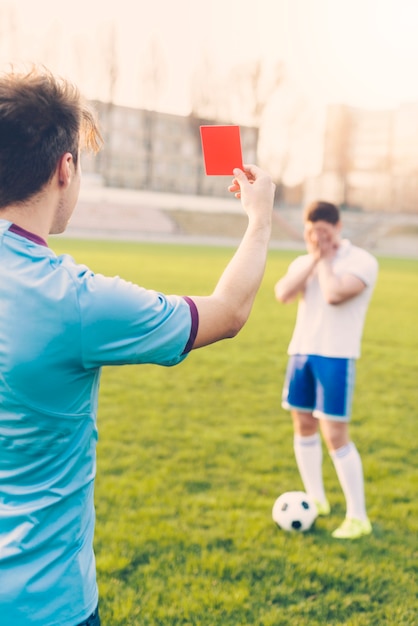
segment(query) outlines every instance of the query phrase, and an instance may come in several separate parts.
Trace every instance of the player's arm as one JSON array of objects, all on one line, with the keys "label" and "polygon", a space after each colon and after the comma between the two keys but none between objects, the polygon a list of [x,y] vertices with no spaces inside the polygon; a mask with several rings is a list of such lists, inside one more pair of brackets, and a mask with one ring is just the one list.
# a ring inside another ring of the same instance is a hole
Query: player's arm
[{"label": "player's arm", "polygon": [[294,301],[300,293],[304,291],[308,279],[311,275],[318,262],[318,258],[310,254],[308,263],[297,270],[288,271],[285,276],[280,279],[276,284],[274,288],[275,297],[279,302],[286,303]]},{"label": "player's arm", "polygon": [[256,294],[263,278],[271,231],[272,212],[275,186],[270,176],[255,166],[246,166],[245,171],[234,170],[235,177],[229,190],[240,198],[248,217],[248,225],[243,238],[235,254],[220,277],[213,293],[209,296],[191,296],[198,310],[199,320],[198,331],[193,345],[193,349],[227,338],[234,337],[240,330],[248,319]]},{"label": "player's arm", "polygon": [[336,275],[333,271],[332,266],[331,259],[327,258],[322,258],[318,265],[318,277],[321,290],[325,299],[328,304],[338,305],[352,298],[362,292],[366,286],[364,282],[358,277],[348,273],[340,275]]}]

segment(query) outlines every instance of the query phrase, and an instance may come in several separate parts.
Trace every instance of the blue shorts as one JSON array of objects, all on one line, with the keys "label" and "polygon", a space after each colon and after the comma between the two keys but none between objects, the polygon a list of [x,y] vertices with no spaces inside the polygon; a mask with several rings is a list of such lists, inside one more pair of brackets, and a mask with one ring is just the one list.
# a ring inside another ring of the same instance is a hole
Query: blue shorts
[{"label": "blue shorts", "polygon": [[288,363],[282,397],[282,406],[286,409],[312,412],[314,417],[346,422],[350,420],[355,377],[355,359],[326,357],[314,355],[291,355]]}]

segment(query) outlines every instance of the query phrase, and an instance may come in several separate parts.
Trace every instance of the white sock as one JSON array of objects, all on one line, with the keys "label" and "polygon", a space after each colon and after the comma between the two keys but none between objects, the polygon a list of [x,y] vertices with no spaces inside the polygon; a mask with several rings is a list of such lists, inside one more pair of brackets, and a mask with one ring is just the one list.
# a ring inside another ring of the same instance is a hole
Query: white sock
[{"label": "white sock", "polygon": [[321,503],[325,502],[326,498],[324,489],[322,471],[322,459],[323,459],[321,438],[318,432],[310,436],[302,436],[295,434],[294,439],[294,451],[299,471],[306,493],[315,500]]},{"label": "white sock", "polygon": [[330,453],[340,483],[346,500],[346,505],[347,509],[346,514],[347,518],[352,518],[364,521],[367,517],[365,502],[364,485],[362,462],[359,454],[354,443],[350,443]]}]

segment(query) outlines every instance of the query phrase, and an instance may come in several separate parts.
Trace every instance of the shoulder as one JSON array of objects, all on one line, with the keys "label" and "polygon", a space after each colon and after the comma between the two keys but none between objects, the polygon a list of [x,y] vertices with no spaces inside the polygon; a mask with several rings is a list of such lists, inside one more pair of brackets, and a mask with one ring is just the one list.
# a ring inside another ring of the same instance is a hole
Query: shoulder
[{"label": "shoulder", "polygon": [[368,285],[373,284],[376,280],[378,272],[378,262],[375,256],[365,249],[358,246],[354,245],[348,240],[342,240],[339,257],[347,272],[357,276],[361,279]]},{"label": "shoulder", "polygon": [[88,277],[93,275],[93,272],[85,265],[76,263],[76,261],[70,255],[66,254],[61,254],[63,255],[54,256],[52,260],[52,264],[56,270],[62,270],[64,271],[75,280],[84,280]]},{"label": "shoulder", "polygon": [[352,252],[353,258],[357,259],[366,265],[378,269],[378,261],[376,257],[371,253],[365,249],[354,245],[352,245]]}]

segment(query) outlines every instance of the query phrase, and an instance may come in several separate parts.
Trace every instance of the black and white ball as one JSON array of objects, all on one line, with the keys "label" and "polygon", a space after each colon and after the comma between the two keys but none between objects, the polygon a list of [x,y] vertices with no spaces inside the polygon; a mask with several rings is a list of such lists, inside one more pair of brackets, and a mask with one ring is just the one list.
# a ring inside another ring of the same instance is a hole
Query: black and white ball
[{"label": "black and white ball", "polygon": [[278,497],[273,506],[272,513],[272,517],[275,523],[281,528],[286,531],[297,532],[306,532],[311,528],[317,517],[317,509],[314,502],[305,492],[299,491],[293,491],[284,493]]}]

